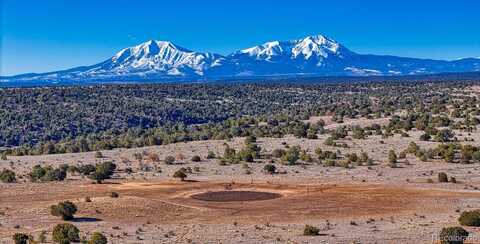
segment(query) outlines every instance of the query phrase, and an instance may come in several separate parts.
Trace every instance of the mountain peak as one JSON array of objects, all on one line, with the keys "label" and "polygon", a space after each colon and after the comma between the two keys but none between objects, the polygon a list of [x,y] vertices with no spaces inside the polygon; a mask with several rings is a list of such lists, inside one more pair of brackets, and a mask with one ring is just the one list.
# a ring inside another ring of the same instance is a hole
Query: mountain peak
[{"label": "mountain peak", "polygon": [[299,41],[311,41],[319,44],[328,43],[328,42],[333,43],[337,43],[336,41],[325,36],[320,34],[315,35],[307,36],[302,39],[296,40]]},{"label": "mountain peak", "polygon": [[126,48],[122,50],[112,57],[112,62],[123,62],[129,59],[135,59],[135,60],[155,57],[156,56],[162,56],[160,57],[171,56],[172,54],[189,53],[194,52],[184,48],[176,45],[171,42],[154,40],[152,39],[132,47]]},{"label": "mountain peak", "polygon": [[166,49],[170,49],[183,52],[194,52],[192,51],[187,49],[179,46],[173,43],[168,41],[150,40],[133,47],[133,48],[138,50],[142,49],[146,51],[148,51],[148,53],[157,53],[161,51],[159,50]]},{"label": "mountain peak", "polygon": [[346,53],[349,51],[337,42],[323,35],[315,35],[311,36],[308,36],[301,39],[286,41],[273,41],[267,42],[261,45],[245,49],[235,53],[231,56],[245,55],[258,60],[266,60],[271,61],[275,59],[303,58],[303,59],[307,60],[313,57],[321,57],[325,58],[331,55],[342,57],[342,52]]},{"label": "mountain peak", "polygon": [[331,55],[338,55],[341,45],[337,42],[322,35],[316,35],[314,36],[308,36],[301,40],[297,40],[296,44],[292,51],[295,58],[296,56],[303,55],[307,59],[313,56],[319,56],[326,57],[330,54]]}]

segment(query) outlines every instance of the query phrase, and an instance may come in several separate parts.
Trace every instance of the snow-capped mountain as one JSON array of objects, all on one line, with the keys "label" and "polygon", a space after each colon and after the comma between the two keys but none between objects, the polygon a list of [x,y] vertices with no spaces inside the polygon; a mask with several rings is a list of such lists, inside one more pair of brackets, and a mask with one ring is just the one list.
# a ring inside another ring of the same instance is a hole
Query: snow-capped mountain
[{"label": "snow-capped mountain", "polygon": [[284,41],[274,41],[265,43],[265,44],[238,51],[231,55],[233,57],[248,57],[257,60],[261,60],[272,61],[284,59],[300,59],[304,60],[315,59],[322,59],[327,58],[330,56],[336,56],[340,57],[351,54],[351,52],[340,44],[332,40],[320,35],[316,36],[310,36],[300,40]]},{"label": "snow-capped mountain", "polygon": [[214,67],[223,65],[225,58],[221,55],[209,53],[198,53],[175,45],[169,42],[151,40],[137,46],[124,49],[98,67],[98,71],[109,73],[149,73],[169,75],[194,76],[203,76],[205,72]]},{"label": "snow-capped mountain", "polygon": [[357,55],[337,42],[326,37],[319,35],[317,36],[310,36],[300,40],[267,42],[265,44],[238,51],[227,57],[239,66],[241,71],[238,75],[243,75],[251,74],[264,76],[269,75],[310,74],[317,74],[330,75],[342,70],[343,64],[352,56]]},{"label": "snow-capped mountain", "polygon": [[36,82],[41,81],[57,82],[66,81],[150,81],[183,80],[232,79],[238,77],[297,76],[376,76],[381,75],[390,76],[420,74],[431,74],[447,72],[480,72],[480,58],[469,58],[449,61],[409,58],[391,56],[369,55],[357,54],[339,43],[322,35],[316,35],[297,40],[268,42],[264,44],[238,51],[226,56],[212,53],[204,53],[192,51],[169,42],[151,40],[136,46],[123,49],[112,57],[98,64],[54,72],[38,74],[26,74],[0,78],[0,81]]}]

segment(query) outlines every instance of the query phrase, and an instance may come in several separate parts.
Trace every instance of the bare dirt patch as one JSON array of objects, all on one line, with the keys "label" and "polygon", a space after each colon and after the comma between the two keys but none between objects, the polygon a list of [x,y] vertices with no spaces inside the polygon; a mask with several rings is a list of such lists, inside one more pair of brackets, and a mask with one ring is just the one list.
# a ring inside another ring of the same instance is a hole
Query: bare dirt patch
[{"label": "bare dirt patch", "polygon": [[258,201],[275,199],[281,197],[281,195],[277,193],[266,192],[250,191],[218,191],[214,192],[208,192],[195,194],[190,197],[197,200],[205,201],[220,202],[226,202],[247,201]]}]

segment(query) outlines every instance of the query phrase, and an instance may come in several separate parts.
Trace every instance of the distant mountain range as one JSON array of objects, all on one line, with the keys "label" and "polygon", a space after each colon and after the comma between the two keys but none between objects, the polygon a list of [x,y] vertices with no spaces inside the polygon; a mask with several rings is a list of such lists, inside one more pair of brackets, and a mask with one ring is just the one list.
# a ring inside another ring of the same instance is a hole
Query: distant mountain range
[{"label": "distant mountain range", "polygon": [[169,42],[151,40],[136,46],[123,49],[112,57],[100,63],[89,66],[85,66],[59,71],[38,74],[32,73],[6,77],[0,77],[0,82],[93,82],[126,81],[194,81],[275,77],[346,76],[388,76],[421,75],[444,73],[480,72],[480,58],[468,58],[451,61],[423,59],[378,55],[367,55],[355,53],[339,43],[322,35],[317,35],[298,40],[284,41],[272,41],[261,45],[238,51],[226,56],[212,53],[204,53],[192,51]]}]

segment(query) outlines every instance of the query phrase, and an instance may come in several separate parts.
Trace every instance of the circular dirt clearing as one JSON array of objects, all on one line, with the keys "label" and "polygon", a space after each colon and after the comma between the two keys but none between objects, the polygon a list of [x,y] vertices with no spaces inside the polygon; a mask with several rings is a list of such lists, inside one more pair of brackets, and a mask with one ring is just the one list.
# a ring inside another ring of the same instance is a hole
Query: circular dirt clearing
[{"label": "circular dirt clearing", "polygon": [[281,197],[282,195],[275,193],[268,192],[246,191],[218,191],[214,192],[208,192],[196,194],[190,197],[197,200],[217,202],[226,202],[247,201],[257,201],[275,199]]}]

